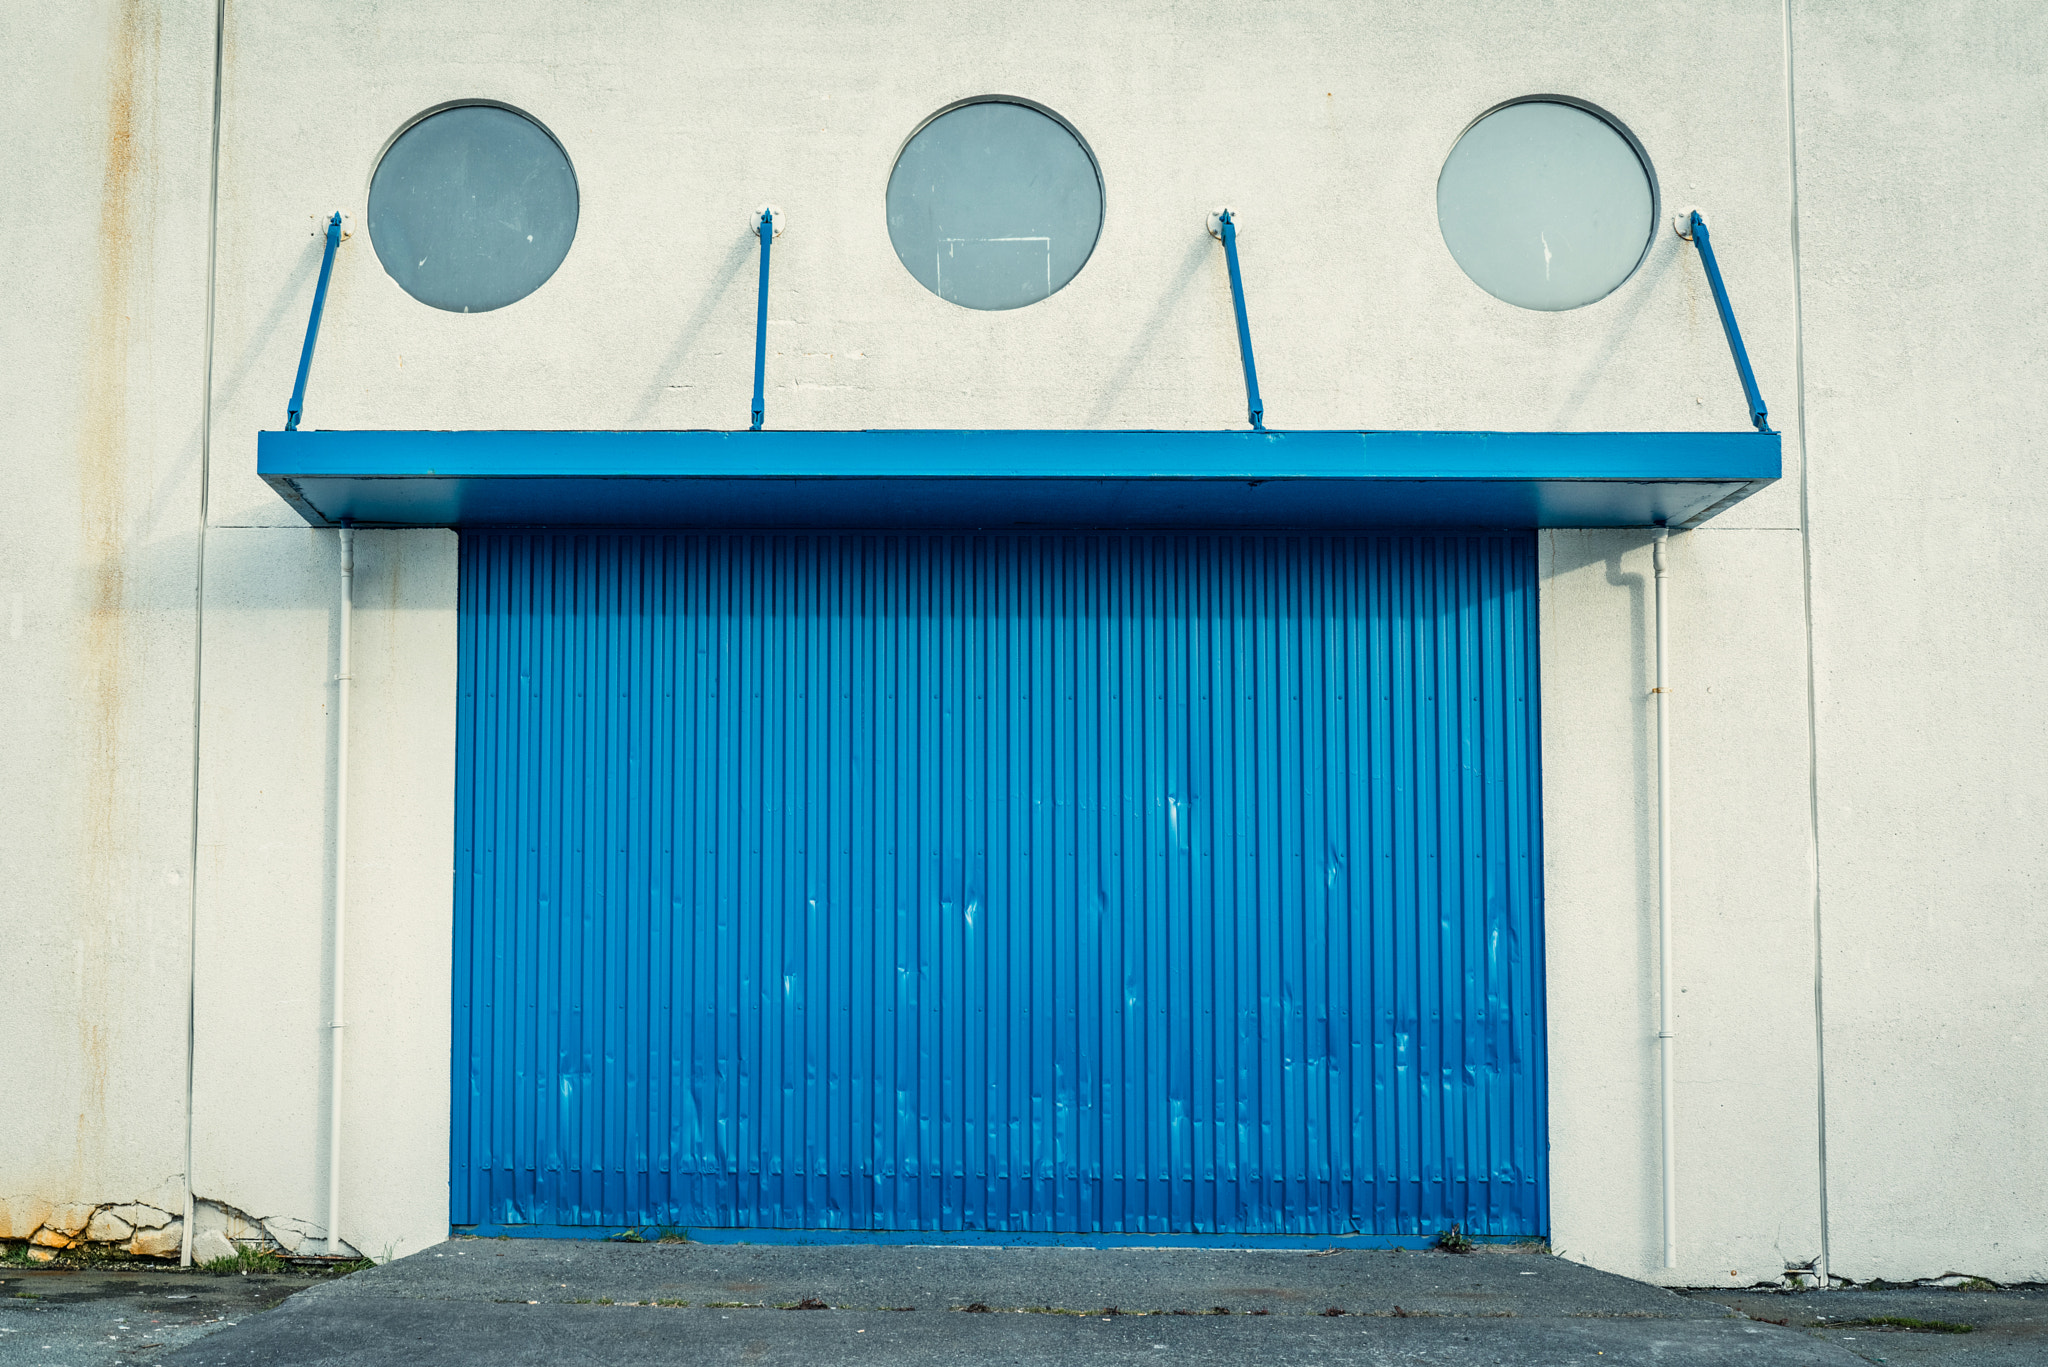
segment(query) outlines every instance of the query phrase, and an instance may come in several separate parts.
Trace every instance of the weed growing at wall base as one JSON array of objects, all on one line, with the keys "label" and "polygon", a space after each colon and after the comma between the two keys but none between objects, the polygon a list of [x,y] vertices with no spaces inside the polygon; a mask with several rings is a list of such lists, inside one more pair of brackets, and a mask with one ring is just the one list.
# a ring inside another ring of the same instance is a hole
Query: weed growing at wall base
[{"label": "weed growing at wall base", "polygon": [[292,1270],[285,1261],[274,1252],[265,1248],[238,1247],[234,1254],[210,1260],[201,1265],[201,1271],[217,1275],[226,1275],[256,1273],[283,1273]]}]

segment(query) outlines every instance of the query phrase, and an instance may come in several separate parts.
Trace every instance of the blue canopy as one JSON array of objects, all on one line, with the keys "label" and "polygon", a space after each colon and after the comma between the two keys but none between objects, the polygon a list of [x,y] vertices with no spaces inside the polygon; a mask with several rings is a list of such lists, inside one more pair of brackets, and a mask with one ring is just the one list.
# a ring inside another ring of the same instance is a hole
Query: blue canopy
[{"label": "blue canopy", "polygon": [[257,472],[313,525],[375,527],[613,526],[882,526],[1017,529],[1040,527],[1693,527],[1780,477],[1780,437],[1772,432],[1606,433],[1343,431],[874,430],[838,431],[296,431],[259,433]]}]

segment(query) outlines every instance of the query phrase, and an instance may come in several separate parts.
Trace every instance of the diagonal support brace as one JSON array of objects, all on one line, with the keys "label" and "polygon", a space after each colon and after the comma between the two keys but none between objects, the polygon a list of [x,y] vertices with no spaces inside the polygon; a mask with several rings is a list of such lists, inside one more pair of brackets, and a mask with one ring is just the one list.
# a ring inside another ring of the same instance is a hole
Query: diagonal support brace
[{"label": "diagonal support brace", "polygon": [[1250,423],[1253,430],[1264,431],[1262,398],[1259,389],[1239,263],[1233,210],[1224,208],[1211,215],[1212,234],[1220,239],[1224,247],[1233,301],[1236,328],[1246,389]]},{"label": "diagonal support brace", "polygon": [[773,239],[783,231],[781,211],[764,204],[756,213],[754,228],[759,241],[760,257],[753,392],[750,430],[759,431],[763,427],[767,319],[769,292],[771,247]]},{"label": "diagonal support brace", "polygon": [[1753,425],[1760,432],[1769,434],[1768,413],[1737,325],[1712,245],[1707,221],[1701,210],[1693,209],[1683,223],[1680,235],[1693,242],[1701,258],[1719,317],[1743,387]]},{"label": "diagonal support brace", "polygon": [[337,210],[327,221],[324,234],[325,246],[314,299],[289,407],[285,431],[297,431],[303,410],[305,392],[316,345],[337,248],[345,236],[343,215]]}]

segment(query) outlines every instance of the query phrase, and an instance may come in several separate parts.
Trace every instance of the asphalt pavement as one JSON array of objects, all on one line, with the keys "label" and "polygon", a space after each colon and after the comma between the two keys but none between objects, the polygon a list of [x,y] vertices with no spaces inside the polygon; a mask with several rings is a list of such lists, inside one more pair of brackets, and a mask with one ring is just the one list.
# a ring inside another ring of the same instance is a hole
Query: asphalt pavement
[{"label": "asphalt pavement", "polygon": [[[1680,1364],[1696,1367],[1885,1363],[1994,1367],[2047,1363],[2048,1291],[1941,1291],[1676,1294],[1532,1251],[1441,1252],[733,1245],[458,1239],[340,1280],[145,1274],[20,1273],[0,1284],[0,1367],[216,1367],[503,1363],[1026,1364],[1194,1363],[1451,1365]],[[11,1300],[20,1283],[38,1300]]]},{"label": "asphalt pavement", "polygon": [[1867,1361],[1906,1367],[2048,1367],[2048,1287],[1995,1290],[1961,1290],[1932,1288],[1839,1290],[1800,1293],[1716,1292],[1700,1294],[1763,1323],[1780,1323],[1848,1349]]},{"label": "asphalt pavement", "polygon": [[0,1367],[109,1367],[113,1364],[145,1364],[162,1361],[172,1351],[269,1308],[317,1282],[307,1275],[215,1275],[137,1263],[112,1268],[46,1269],[0,1268]]}]

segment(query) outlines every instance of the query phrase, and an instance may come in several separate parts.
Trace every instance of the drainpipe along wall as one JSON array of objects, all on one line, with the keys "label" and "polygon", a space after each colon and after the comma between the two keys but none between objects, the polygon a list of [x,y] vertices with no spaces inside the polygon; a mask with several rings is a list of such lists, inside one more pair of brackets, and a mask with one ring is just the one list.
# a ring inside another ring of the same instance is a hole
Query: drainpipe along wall
[{"label": "drainpipe along wall", "polygon": [[352,592],[354,569],[353,530],[345,526],[339,530],[341,585],[337,682],[333,933],[330,992],[333,1016],[330,1027],[330,1095],[328,1156],[327,1241],[330,1256],[343,1253],[340,1216],[342,1183],[341,1168],[343,1105],[343,1068],[346,910],[347,905],[349,749],[351,685]]},{"label": "drainpipe along wall", "polygon": [[1664,1243],[1663,1266],[1668,1269],[1677,1267],[1677,1248],[1674,1075],[1673,1068],[1674,1040],[1671,848],[1671,789],[1669,747],[1669,710],[1667,564],[1668,528],[1660,526],[1653,530],[1655,667],[1654,693],[1657,722],[1656,771],[1657,796],[1659,967],[1659,1030],[1661,1125],[1661,1164]]}]

